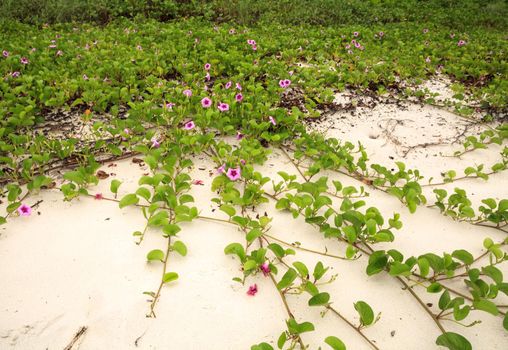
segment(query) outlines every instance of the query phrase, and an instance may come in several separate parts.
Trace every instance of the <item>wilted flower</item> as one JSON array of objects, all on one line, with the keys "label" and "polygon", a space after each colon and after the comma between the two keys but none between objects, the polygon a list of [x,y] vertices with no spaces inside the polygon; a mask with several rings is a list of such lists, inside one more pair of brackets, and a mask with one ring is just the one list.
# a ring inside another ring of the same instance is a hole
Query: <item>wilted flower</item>
[{"label": "wilted flower", "polygon": [[225,172],[225,164],[221,165],[218,169],[217,167],[217,173],[221,174]]},{"label": "wilted flower", "polygon": [[183,91],[183,94],[188,97],[191,97],[192,95],[192,91],[189,89],[187,89]]},{"label": "wilted flower", "polygon": [[15,78],[20,76],[20,72],[19,71],[15,71],[11,73],[11,77]]},{"label": "wilted flower", "polygon": [[424,30],[423,28],[423,33],[428,33],[429,31],[429,29],[425,28]]},{"label": "wilted flower", "polygon": [[22,204],[17,210],[19,215],[22,216],[29,216],[31,215],[32,209],[29,205],[25,204]]},{"label": "wilted flower", "polygon": [[194,185],[204,185],[204,182],[202,180],[196,179],[197,180],[193,180],[192,183]]},{"label": "wilted flower", "polygon": [[56,53],[56,56],[62,56],[63,54],[64,53],[60,50],[59,49]]},{"label": "wilted flower", "polygon": [[151,138],[152,146],[153,148],[157,148],[161,145],[160,144],[155,136]]},{"label": "wilted flower", "polygon": [[141,45],[137,45],[136,48],[136,49],[140,51],[143,50],[142,46]]},{"label": "wilted flower", "polygon": [[175,105],[175,103],[169,102],[165,104],[165,108],[168,110],[172,110],[172,109]]},{"label": "wilted flower", "polygon": [[82,78],[85,80],[89,80],[89,77],[85,74],[83,74]]},{"label": "wilted flower", "polygon": [[210,79],[210,74],[208,73],[206,73],[205,78],[208,82]]},{"label": "wilted flower", "polygon": [[55,44],[51,44],[50,46],[49,44],[49,48],[55,48],[58,46]]},{"label": "wilted flower", "polygon": [[242,87],[240,83],[236,83],[236,88],[241,91],[242,89]]},{"label": "wilted flower", "polygon": [[211,107],[212,103],[212,100],[210,98],[206,97],[201,100],[202,107],[207,108]]},{"label": "wilted flower", "polygon": [[94,197],[96,200],[102,200],[103,198],[103,197],[102,193],[96,193]]},{"label": "wilted flower", "polygon": [[276,125],[276,123],[275,119],[271,116],[268,117],[270,123],[274,125]]},{"label": "wilted flower", "polygon": [[187,130],[191,130],[195,128],[195,123],[192,121],[188,121],[188,122],[184,124],[184,129]]},{"label": "wilted flower", "polygon": [[238,180],[241,176],[241,171],[239,167],[235,168],[230,168],[228,169],[226,174],[229,179],[233,181],[234,181]]},{"label": "wilted flower", "polygon": [[431,61],[430,57],[427,56],[425,60],[425,62],[430,63]]},{"label": "wilted flower", "polygon": [[254,295],[258,292],[257,285],[258,284],[254,284],[250,286],[247,292],[247,294],[251,296],[256,296]]},{"label": "wilted flower", "polygon": [[267,261],[266,261],[260,266],[260,270],[263,272],[264,276],[270,275],[269,274],[271,271],[269,266],[269,262]]}]

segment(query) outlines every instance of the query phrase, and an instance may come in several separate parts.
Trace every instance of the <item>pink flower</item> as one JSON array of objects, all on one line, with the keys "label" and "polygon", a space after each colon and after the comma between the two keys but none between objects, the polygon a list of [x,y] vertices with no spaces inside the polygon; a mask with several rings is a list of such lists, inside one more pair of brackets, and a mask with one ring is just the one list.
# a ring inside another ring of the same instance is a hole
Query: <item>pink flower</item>
[{"label": "pink flower", "polygon": [[85,45],[85,49],[88,50],[90,49],[90,47],[88,43]]},{"label": "pink flower", "polygon": [[457,44],[459,47],[466,45],[466,42],[463,40],[459,40]]},{"label": "pink flower", "polygon": [[183,91],[183,94],[188,97],[191,97],[192,95],[192,91],[189,89],[187,89]]},{"label": "pink flower", "polygon": [[271,271],[269,266],[269,262],[268,261],[264,262],[260,267],[260,270],[263,272],[264,276],[265,276],[269,275]]},{"label": "pink flower", "polygon": [[243,159],[240,159],[240,163],[243,165],[247,164],[245,163],[247,162]]},{"label": "pink flower", "polygon": [[234,181],[238,180],[241,176],[241,171],[239,167],[235,168],[230,168],[228,169],[226,174],[229,179],[233,181]]},{"label": "pink flower", "polygon": [[358,42],[356,42],[355,45],[356,48],[360,48],[361,46],[362,45]]},{"label": "pink flower", "polygon": [[428,33],[429,31],[429,29],[425,28],[424,30],[423,28],[423,33]]},{"label": "pink flower", "polygon": [[10,53],[8,51],[4,50],[2,52],[3,57],[7,58],[8,56],[9,58]]},{"label": "pink flower", "polygon": [[211,65],[210,63],[206,63],[204,66],[204,68],[207,72],[209,69],[210,71]]},{"label": "pink flower", "polygon": [[225,84],[225,89],[229,89],[232,85],[232,83],[233,82],[229,81]]},{"label": "pink flower", "polygon": [[275,120],[272,116],[267,117],[269,118],[269,122],[274,125],[276,125],[277,124]]},{"label": "pink flower", "polygon": [[354,33],[353,31],[353,36],[356,37],[360,36],[359,35],[359,33],[355,31]]},{"label": "pink flower", "polygon": [[384,32],[382,31],[381,31],[378,33],[379,37],[383,37],[384,36]]},{"label": "pink flower", "polygon": [[63,54],[64,53],[60,50],[59,49],[56,53],[56,56],[62,56]]},{"label": "pink flower", "polygon": [[210,98],[206,97],[202,99],[201,102],[203,108],[207,108],[211,107],[212,103],[212,100]]},{"label": "pink flower", "polygon": [[239,140],[243,139],[244,135],[245,134],[240,133],[242,132],[237,131],[236,139]]},{"label": "pink flower", "polygon": [[257,50],[257,46],[256,45],[252,45],[252,50],[256,51]]},{"label": "pink flower", "polygon": [[235,97],[235,99],[237,102],[241,102],[243,99],[243,95],[240,93],[238,93]]},{"label": "pink flower", "polygon": [[354,39],[352,40],[351,41],[352,44],[356,44],[356,40]]},{"label": "pink flower", "polygon": [[137,45],[136,48],[136,49],[140,51],[143,50],[142,46],[141,45]]},{"label": "pink flower", "polygon": [[241,91],[242,89],[242,85],[241,87],[240,83],[236,83],[236,88]]},{"label": "pink flower", "polygon": [[197,180],[193,180],[192,183],[194,185],[202,185],[203,187],[204,183],[202,180],[196,179]]},{"label": "pink flower", "polygon": [[221,165],[218,169],[217,167],[217,173],[221,174],[225,172],[225,164]]},{"label": "pink flower", "polygon": [[210,74],[208,73],[206,73],[205,78],[208,82],[210,79]]},{"label": "pink flower", "polygon": [[290,71],[288,72],[289,76],[293,76],[294,72],[295,71]]},{"label": "pink flower", "polygon": [[254,284],[250,286],[247,292],[247,294],[251,296],[256,296],[254,295],[258,292],[257,285],[258,284]]},{"label": "pink flower", "polygon": [[184,129],[187,130],[191,130],[195,128],[195,123],[192,121],[190,121],[184,124]]},{"label": "pink flower", "polygon": [[426,63],[430,63],[431,61],[430,57],[426,57],[425,61]]},{"label": "pink flower", "polygon": [[279,82],[279,86],[283,88],[286,88],[290,86],[291,82],[289,79],[283,79],[285,80],[280,80]]},{"label": "pink flower", "polygon": [[230,35],[235,34],[235,29],[233,28],[229,30],[229,34],[232,34]]},{"label": "pink flower", "polygon": [[348,43],[345,47],[346,49],[350,49],[351,47],[350,43],[349,45]]},{"label": "pink flower", "polygon": [[175,103],[169,102],[165,104],[165,108],[168,110],[172,110],[172,109],[175,105]]},{"label": "pink flower", "polygon": [[55,48],[58,46],[55,44],[51,44],[50,46],[49,44],[49,48]]},{"label": "pink flower", "polygon": [[15,78],[20,76],[20,72],[18,71],[13,72],[11,73],[11,77]]},{"label": "pink flower", "polygon": [[157,148],[161,145],[160,144],[155,136],[151,138],[152,146],[153,148]]},{"label": "pink flower", "polygon": [[103,197],[102,193],[96,193],[94,197],[96,200],[102,200],[103,198]]},{"label": "pink flower", "polygon": [[85,74],[83,74],[82,78],[85,80],[89,80],[89,77]]},{"label": "pink flower", "polygon": [[228,111],[229,109],[229,105],[226,103],[219,103],[218,108],[221,112]]},{"label": "pink flower", "polygon": [[455,34],[453,33],[452,34],[451,32],[450,37],[452,40],[455,36]]},{"label": "pink flower", "polygon": [[35,52],[36,50],[36,48],[33,48],[32,47],[31,52]]},{"label": "pink flower", "polygon": [[22,57],[20,60],[21,63],[25,65],[26,65],[30,62],[29,61],[26,57]]},{"label": "pink flower", "polygon": [[32,211],[32,208],[29,206],[25,204],[22,204],[17,210],[19,215],[22,216],[30,216]]},{"label": "pink flower", "polygon": [[256,41],[252,39],[248,39],[250,40],[247,40],[247,43],[252,46],[252,45],[256,45]]}]

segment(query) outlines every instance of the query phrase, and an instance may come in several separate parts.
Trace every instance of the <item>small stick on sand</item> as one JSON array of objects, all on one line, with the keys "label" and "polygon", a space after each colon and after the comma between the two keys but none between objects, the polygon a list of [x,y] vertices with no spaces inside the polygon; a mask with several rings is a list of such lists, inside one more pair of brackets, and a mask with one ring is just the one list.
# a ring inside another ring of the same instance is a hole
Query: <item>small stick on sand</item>
[{"label": "small stick on sand", "polygon": [[71,350],[74,345],[85,332],[86,332],[87,328],[86,326],[82,326],[74,336],[70,343],[63,349],[66,350]]}]

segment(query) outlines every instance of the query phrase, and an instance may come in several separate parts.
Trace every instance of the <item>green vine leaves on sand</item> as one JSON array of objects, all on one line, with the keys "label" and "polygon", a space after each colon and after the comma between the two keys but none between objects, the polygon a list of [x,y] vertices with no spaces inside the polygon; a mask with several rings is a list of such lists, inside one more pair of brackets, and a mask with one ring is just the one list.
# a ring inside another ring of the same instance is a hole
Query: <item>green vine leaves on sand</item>
[{"label": "green vine leaves on sand", "polygon": [[[307,296],[307,305],[343,322],[374,350],[379,347],[364,334],[364,327],[373,326],[380,317],[368,303],[359,299],[350,308],[358,313],[357,323],[345,318],[330,296],[336,278],[322,262],[306,264],[296,258],[299,249],[351,262],[364,261],[366,275],[385,275],[397,281],[412,296],[440,332],[435,343],[453,349],[467,349],[469,341],[459,334],[447,332],[442,323],[453,322],[468,326],[475,324],[466,320],[477,310],[503,319],[503,326],[508,329],[505,309],[498,303],[498,295],[508,293],[500,265],[506,261],[506,241],[495,242],[487,237],[484,242],[485,254],[476,257],[466,250],[408,256],[390,246],[403,226],[399,213],[386,218],[379,209],[368,205],[368,191],[383,191],[398,198],[412,213],[428,203],[423,188],[435,185],[417,169],[408,169],[403,162],[395,162],[396,169],[382,164],[370,164],[365,147],[308,132],[304,120],[315,117],[332,104],[334,93],[345,89],[381,94],[393,91],[409,97],[400,82],[427,77],[439,71],[457,81],[459,93],[482,99],[482,111],[499,112],[506,108],[506,65],[502,36],[478,31],[469,33],[467,45],[458,45],[445,28],[424,33],[418,23],[362,28],[356,40],[364,47],[347,51],[356,28],[285,27],[275,24],[249,29],[223,25],[215,27],[195,19],[170,23],[118,21],[100,29],[86,25],[64,25],[41,29],[11,22],[1,27],[0,46],[8,52],[0,60],[0,182],[6,186],[7,212],[0,223],[20,210],[29,195],[54,186],[55,172],[66,169],[60,189],[66,201],[90,195],[89,188],[99,182],[98,168],[102,164],[125,157],[140,156],[150,170],[140,178],[135,192],[119,194],[121,182],[113,180],[109,187],[120,207],[138,206],[146,220],[145,227],[133,233],[138,245],[151,230],[157,230],[166,240],[166,246],[146,252],[147,263],[162,266],[159,287],[145,292],[150,298],[149,316],[155,317],[155,308],[164,286],[174,284],[180,275],[170,267],[173,254],[187,255],[187,247],[180,238],[187,222],[200,218],[192,196],[190,172],[195,155],[206,155],[223,172],[214,178],[211,189],[219,194],[213,201],[227,217],[225,221],[238,229],[242,235],[223,250],[241,263],[242,274],[233,278],[242,285],[257,278],[269,278],[287,313],[286,326],[276,342],[279,349],[307,348],[303,338],[316,326],[298,318],[291,306],[293,294]],[[450,218],[506,232],[506,199],[485,198],[477,210],[461,188],[451,194],[437,187],[435,206]],[[270,235],[273,217],[254,212],[262,205],[286,211],[320,231],[328,242],[338,245],[344,256],[314,251],[299,244],[285,244]],[[256,166],[266,164],[272,149],[278,148],[290,157],[303,181],[296,175],[280,172],[281,180],[262,175]],[[507,147],[503,148],[500,161],[491,166],[477,165],[465,169],[463,178],[448,170],[444,173],[443,184],[478,177],[484,179],[507,168]],[[72,111],[82,133],[66,135],[51,135],[51,110]],[[467,138],[459,155],[506,141],[506,123],[494,131]],[[361,187],[347,186],[323,174],[329,169],[358,180]],[[416,289],[439,294],[439,304],[432,309],[424,304]],[[342,350],[346,345],[334,335],[324,339],[324,346]],[[264,350],[273,348],[270,344],[261,343],[251,348]],[[451,282],[456,280],[466,291],[455,289]],[[384,249],[373,249],[381,243]]]}]

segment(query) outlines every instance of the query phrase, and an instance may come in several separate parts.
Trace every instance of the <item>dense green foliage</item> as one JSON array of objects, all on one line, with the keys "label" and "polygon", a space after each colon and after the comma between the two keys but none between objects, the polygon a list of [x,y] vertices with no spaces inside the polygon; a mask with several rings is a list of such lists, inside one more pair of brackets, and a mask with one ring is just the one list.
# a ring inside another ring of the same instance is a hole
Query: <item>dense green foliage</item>
[{"label": "dense green foliage", "polygon": [[269,0],[265,1],[251,0],[89,0],[4,0],[0,6],[0,16],[35,23],[46,22],[51,23],[67,21],[94,21],[105,23],[119,17],[132,18],[138,16],[164,21],[184,17],[199,17],[220,22],[233,21],[242,24],[254,24],[258,22],[274,22],[290,24],[303,24],[338,25],[360,23],[365,24],[376,24],[407,22],[431,22],[455,28],[478,26],[493,26],[506,29],[508,14],[508,4],[502,0],[400,0]]}]

